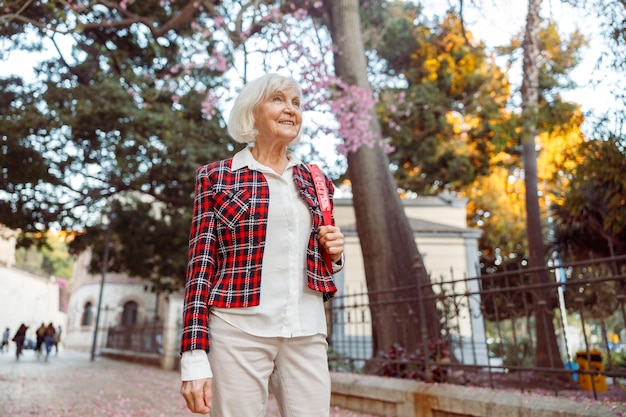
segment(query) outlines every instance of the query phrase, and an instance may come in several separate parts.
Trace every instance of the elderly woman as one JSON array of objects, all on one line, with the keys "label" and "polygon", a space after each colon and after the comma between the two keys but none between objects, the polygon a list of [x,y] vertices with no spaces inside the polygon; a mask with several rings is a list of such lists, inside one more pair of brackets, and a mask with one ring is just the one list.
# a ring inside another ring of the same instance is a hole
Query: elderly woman
[{"label": "elderly woman", "polygon": [[[326,324],[324,302],[337,292],[333,277],[343,266],[343,235],[337,226],[324,223],[311,172],[287,146],[297,143],[300,137],[302,121],[300,87],[292,78],[269,74],[245,85],[236,99],[228,123],[229,134],[237,141],[250,144],[232,158],[202,166],[197,171],[193,218],[191,228],[183,316],[181,373],[182,379],[181,392],[189,409],[195,413],[210,413],[214,417],[264,417],[270,389],[276,398],[282,415],[298,417],[328,417],[330,413],[330,379],[327,360]],[[324,176],[323,181],[332,205],[333,183]]]}]

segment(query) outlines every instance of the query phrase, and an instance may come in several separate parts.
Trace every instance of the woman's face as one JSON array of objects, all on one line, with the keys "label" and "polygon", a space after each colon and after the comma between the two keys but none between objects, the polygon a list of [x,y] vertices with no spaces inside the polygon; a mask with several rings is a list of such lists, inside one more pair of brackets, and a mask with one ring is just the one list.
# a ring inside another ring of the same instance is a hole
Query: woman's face
[{"label": "woman's face", "polygon": [[258,133],[255,141],[281,141],[287,144],[297,136],[301,127],[302,120],[299,96],[293,88],[287,88],[287,89],[273,93],[265,100],[260,103],[255,110],[254,114],[255,118],[255,127]]}]

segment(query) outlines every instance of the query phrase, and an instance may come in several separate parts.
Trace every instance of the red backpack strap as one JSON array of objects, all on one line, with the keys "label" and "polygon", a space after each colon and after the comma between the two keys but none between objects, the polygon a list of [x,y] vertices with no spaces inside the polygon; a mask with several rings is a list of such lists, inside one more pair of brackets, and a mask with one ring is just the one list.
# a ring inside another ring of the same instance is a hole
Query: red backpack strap
[{"label": "red backpack strap", "polygon": [[[324,225],[332,225],[332,210],[328,191],[325,178],[320,169],[316,164],[309,164],[308,167],[312,177],[321,211],[323,216]],[[330,256],[327,252],[324,252],[324,257],[328,267],[332,272],[332,260]]]}]

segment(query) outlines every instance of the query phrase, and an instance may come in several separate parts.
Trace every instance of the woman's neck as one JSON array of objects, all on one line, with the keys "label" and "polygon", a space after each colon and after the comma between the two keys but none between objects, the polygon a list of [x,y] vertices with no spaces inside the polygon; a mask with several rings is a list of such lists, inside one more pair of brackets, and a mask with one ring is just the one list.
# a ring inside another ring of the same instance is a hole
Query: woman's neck
[{"label": "woman's neck", "polygon": [[282,174],[286,167],[289,161],[286,148],[281,146],[271,147],[261,147],[256,144],[251,149],[251,153],[256,161],[272,169],[277,173]]}]

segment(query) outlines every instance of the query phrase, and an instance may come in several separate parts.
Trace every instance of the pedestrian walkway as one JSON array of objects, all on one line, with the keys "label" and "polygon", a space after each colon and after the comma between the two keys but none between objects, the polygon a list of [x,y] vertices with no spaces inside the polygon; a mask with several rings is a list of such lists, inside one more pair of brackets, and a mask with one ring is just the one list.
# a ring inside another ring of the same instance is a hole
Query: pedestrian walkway
[{"label": "pedestrian walkway", "polygon": [[[15,350],[13,345],[8,353],[0,353],[0,417],[30,417],[35,416],[58,417],[186,417],[195,415],[186,409],[185,403],[179,393],[180,382],[178,372],[162,370],[153,366],[141,365],[98,357],[91,361],[89,353],[63,350],[56,355],[52,354],[48,361],[38,359],[34,350],[25,350],[19,361],[15,360]],[[366,417],[366,415],[336,408],[331,411],[331,417]],[[268,406],[266,417],[280,417],[273,400]]]}]

